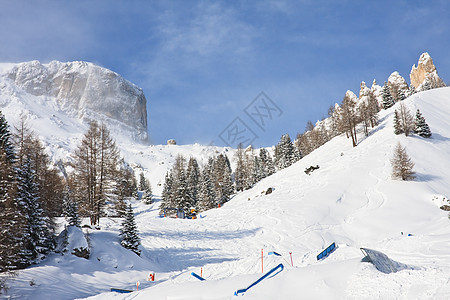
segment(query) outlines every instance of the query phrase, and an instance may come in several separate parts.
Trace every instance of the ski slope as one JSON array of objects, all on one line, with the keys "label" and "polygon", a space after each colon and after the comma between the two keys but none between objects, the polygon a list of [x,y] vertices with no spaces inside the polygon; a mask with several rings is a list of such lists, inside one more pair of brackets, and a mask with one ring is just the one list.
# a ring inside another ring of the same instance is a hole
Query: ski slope
[{"label": "ski slope", "polygon": [[[90,231],[92,254],[89,260],[67,255],[53,254],[40,264],[19,272],[18,278],[10,282],[11,289],[8,294],[13,299],[69,299],[79,298],[100,299],[233,299],[235,291],[246,287],[262,276],[261,255],[262,249],[264,272],[283,262],[284,270],[274,277],[266,279],[246,292],[242,297],[251,299],[450,299],[450,222],[448,213],[438,209],[450,196],[450,88],[442,88],[415,94],[403,102],[414,113],[419,107],[433,133],[431,140],[415,136],[393,135],[393,114],[395,107],[380,113],[380,124],[366,137],[359,135],[359,145],[354,148],[345,136],[336,137],[295,164],[257,183],[254,188],[240,193],[222,207],[202,213],[202,218],[195,220],[158,218],[158,201],[151,205],[133,203],[142,242],[141,258],[120,247],[118,235],[121,220],[105,218],[100,223],[102,229]],[[414,181],[392,180],[390,160],[397,142],[403,145],[414,163],[417,177]],[[380,251],[394,260],[412,268],[388,274],[380,272],[370,263],[362,262],[361,247]],[[338,248],[325,259],[317,261],[316,256],[334,241]],[[129,294],[109,293],[111,287],[136,290],[136,281],[140,281],[139,290]],[[303,171],[312,165],[321,167],[308,175]],[[205,281],[198,281],[190,272],[201,273]],[[150,272],[155,272],[155,282],[145,281]],[[275,190],[269,195],[262,194],[269,186]],[[283,256],[267,255],[271,251],[276,251]],[[150,155],[143,150],[142,155]]]}]

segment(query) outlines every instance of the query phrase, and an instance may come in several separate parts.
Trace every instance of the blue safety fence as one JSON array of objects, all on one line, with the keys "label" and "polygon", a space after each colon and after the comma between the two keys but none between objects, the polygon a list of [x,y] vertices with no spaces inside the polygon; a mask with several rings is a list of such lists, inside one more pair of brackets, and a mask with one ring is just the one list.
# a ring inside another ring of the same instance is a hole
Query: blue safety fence
[{"label": "blue safety fence", "polygon": [[320,260],[326,257],[330,254],[336,249],[336,245],[334,241],[333,243],[324,250],[318,255],[317,256],[317,260]]},{"label": "blue safety fence", "polygon": [[128,290],[115,288],[111,288],[111,292],[125,293],[129,293],[133,292],[132,290]]},{"label": "blue safety fence", "polygon": [[282,256],[282,255],[274,251],[272,251],[267,254],[269,255]]},{"label": "blue safety fence", "polygon": [[198,279],[202,281],[205,281],[205,279],[197,274],[193,272],[192,271],[191,275]]},{"label": "blue safety fence", "polygon": [[233,294],[236,296],[237,296],[246,292],[247,290],[261,282],[263,280],[267,278],[271,275],[274,276],[281,272],[284,268],[283,264],[280,263],[280,264],[275,267],[269,271],[264,275],[257,280],[246,288],[238,290]]}]

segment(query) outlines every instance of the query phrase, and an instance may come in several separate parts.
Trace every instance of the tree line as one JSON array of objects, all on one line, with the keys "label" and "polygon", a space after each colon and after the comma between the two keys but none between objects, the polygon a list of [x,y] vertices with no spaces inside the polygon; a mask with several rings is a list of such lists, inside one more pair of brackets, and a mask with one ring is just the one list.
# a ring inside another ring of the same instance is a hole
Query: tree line
[{"label": "tree line", "polygon": [[[115,142],[105,125],[92,121],[73,155],[73,160],[68,166],[56,165],[52,162],[40,140],[27,124],[25,117],[21,117],[19,123],[11,129],[3,114],[0,111],[0,272],[21,269],[38,262],[56,247],[55,227],[54,218],[64,216],[68,219],[69,226],[80,226],[80,217],[88,217],[92,225],[99,225],[100,217],[105,215],[105,206],[113,207],[117,216],[129,218],[130,209],[125,200],[131,197],[136,197],[139,188],[146,203],[151,203],[152,199],[150,183],[142,174],[138,185],[132,168],[121,158]],[[126,224],[132,224],[132,219]],[[65,172],[66,168],[72,171]],[[123,236],[127,236],[126,231]]]},{"label": "tree line", "polygon": [[192,209],[201,212],[212,208],[219,207],[230,200],[235,193],[249,189],[262,179],[293,164],[301,158],[301,154],[290,139],[289,134],[281,136],[280,142],[274,147],[274,159],[266,148],[261,148],[257,152],[251,147],[244,149],[239,145],[234,157],[236,164],[235,171],[232,170],[229,158],[223,153],[209,158],[206,164],[201,168],[198,162],[194,157],[190,157],[188,161],[182,155],[178,155],[172,168],[165,177],[160,208],[160,214],[164,213],[165,209],[172,208],[184,211],[185,215],[189,216]]}]

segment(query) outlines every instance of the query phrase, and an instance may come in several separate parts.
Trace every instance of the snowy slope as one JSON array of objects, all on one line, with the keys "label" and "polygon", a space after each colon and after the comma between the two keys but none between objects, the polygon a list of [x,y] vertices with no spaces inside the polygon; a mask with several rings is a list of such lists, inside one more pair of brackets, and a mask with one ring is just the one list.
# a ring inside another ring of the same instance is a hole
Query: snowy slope
[{"label": "snowy slope", "polygon": [[[93,254],[89,260],[54,254],[39,265],[21,271],[15,281],[11,282],[9,295],[22,299],[47,299],[51,294],[54,299],[71,299],[92,296],[92,299],[232,299],[234,291],[246,287],[261,275],[261,248],[264,252],[264,272],[282,262],[286,268],[279,275],[265,280],[244,294],[244,299],[450,299],[450,221],[447,213],[439,209],[442,199],[450,196],[450,120],[450,88],[441,88],[416,94],[404,101],[413,113],[419,107],[434,134],[432,138],[396,136],[393,132],[393,108],[380,112],[380,123],[367,138],[362,138],[356,148],[351,148],[351,141],[342,136],[333,139],[292,166],[261,181],[252,189],[238,194],[221,208],[207,211],[198,220],[158,219],[158,202],[148,206],[134,202],[137,223],[142,237],[143,254],[139,257],[120,247],[118,237],[119,219],[101,219],[101,230],[91,231]],[[415,163],[416,180],[405,182],[391,179],[390,159],[399,140]],[[361,246],[381,251],[396,261],[412,266],[413,269],[390,274],[381,273],[372,265],[362,261]],[[134,148],[126,150],[124,156],[141,165],[153,154],[145,149]],[[324,260],[316,262],[316,254],[335,241],[339,248]],[[136,281],[140,282],[139,291],[127,295],[108,292],[111,287],[136,289]],[[201,152],[202,147],[196,145],[175,150]],[[309,176],[304,173],[304,169],[312,165],[321,166]],[[193,271],[204,276],[208,280],[201,282],[189,274]],[[156,273],[156,282],[145,281],[150,271]],[[173,152],[172,146],[153,146],[153,151],[161,147]],[[260,194],[269,187],[274,188],[273,194]],[[281,253],[281,258],[268,254],[269,250]],[[291,267],[290,252],[294,261]]]}]

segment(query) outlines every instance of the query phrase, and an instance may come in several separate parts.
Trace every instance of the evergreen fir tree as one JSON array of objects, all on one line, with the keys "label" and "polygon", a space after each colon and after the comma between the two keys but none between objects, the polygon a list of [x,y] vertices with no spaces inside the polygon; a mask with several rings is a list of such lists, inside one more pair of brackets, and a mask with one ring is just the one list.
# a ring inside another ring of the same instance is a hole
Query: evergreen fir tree
[{"label": "evergreen fir tree", "polygon": [[394,133],[397,135],[402,134],[403,132],[402,128],[400,124],[400,120],[398,115],[398,111],[396,110],[395,109],[394,116],[394,120],[393,118],[394,124]]},{"label": "evergreen fir tree", "polygon": [[167,172],[165,178],[165,180],[162,193],[162,197],[160,207],[160,214],[163,214],[165,208],[169,208],[173,207],[172,199],[173,189],[173,179],[172,172]]},{"label": "evergreen fir tree", "polygon": [[205,211],[216,207],[217,205],[216,196],[214,188],[214,184],[213,184],[211,175],[212,171],[210,167],[206,166],[201,173],[199,197],[199,201],[197,203],[197,207],[196,207],[199,212]]},{"label": "evergreen fir tree", "polygon": [[177,175],[178,175],[174,180],[173,200],[176,208],[181,209],[187,214],[190,212],[191,204],[190,205],[190,200],[187,195],[187,185],[186,181],[185,170],[181,169],[182,170],[178,170]]},{"label": "evergreen fir tree", "polygon": [[400,89],[399,89],[397,93],[398,99],[398,101],[402,101],[406,99],[406,96],[404,91]]},{"label": "evergreen fir tree", "polygon": [[187,197],[189,198],[190,206],[191,208],[195,208],[197,205],[199,189],[200,189],[200,182],[199,184],[200,176],[200,171],[197,160],[195,158],[191,157],[190,157],[186,173],[187,193]]},{"label": "evergreen fir tree", "polygon": [[10,134],[9,126],[4,116],[0,110],[0,148],[2,148],[5,154],[7,159],[10,163],[14,163],[15,157],[14,148],[11,141],[11,132]]},{"label": "evergreen fir tree", "polygon": [[218,200],[220,205],[225,203],[230,200],[230,198],[233,193],[232,173],[231,170],[230,163],[226,155],[220,154],[214,162],[213,166],[213,176],[216,196]]},{"label": "evergreen fir tree", "polygon": [[421,86],[421,90],[423,91],[430,90],[433,88],[432,85],[429,80],[426,80],[425,83],[424,82]]},{"label": "evergreen fir tree", "polygon": [[46,216],[40,202],[39,195],[39,188],[36,180],[34,171],[31,167],[31,162],[29,158],[26,158],[21,168],[18,168],[17,177],[18,181],[17,188],[17,194],[16,198],[18,203],[18,207],[22,214],[26,216],[27,222],[27,227],[26,229],[29,234],[29,239],[24,241],[27,249],[31,251],[31,259],[36,260],[46,255],[54,246],[54,240],[52,224],[50,218]]},{"label": "evergreen fir tree", "polygon": [[292,142],[288,134],[286,134],[281,137],[280,142],[276,145],[275,152],[275,159],[276,165],[279,169],[283,169],[293,164],[296,160],[293,143]]},{"label": "evergreen fir tree", "polygon": [[147,182],[147,186],[145,190],[143,190],[143,202],[148,205],[153,203],[153,197],[151,185],[149,181]]},{"label": "evergreen fir tree", "polygon": [[415,133],[422,137],[429,138],[430,138],[432,134],[430,129],[424,118],[421,113],[419,109],[418,108],[416,112],[415,125]]},{"label": "evergreen fir tree", "polygon": [[387,82],[385,82],[382,88],[382,104],[384,109],[387,109],[391,107],[395,104],[392,96],[388,85]]},{"label": "evergreen fir tree", "polygon": [[147,188],[147,182],[148,182],[143,172],[140,173],[139,182],[139,190],[142,191],[146,190]]},{"label": "evergreen fir tree", "polygon": [[19,209],[18,204],[15,198],[16,193],[15,174],[13,166],[4,149],[0,147],[0,227],[1,231],[0,238],[0,272],[24,268],[31,264],[33,260],[31,251],[25,247],[25,242],[31,239],[29,235],[30,233],[27,229],[27,216]]},{"label": "evergreen fir tree", "polygon": [[139,188],[139,189],[142,193],[142,201],[146,204],[148,205],[153,203],[152,196],[153,196],[152,193],[151,185],[149,181],[144,175],[143,173],[140,173]]},{"label": "evergreen fir tree", "polygon": [[131,250],[138,255],[142,254],[140,248],[139,250],[140,241],[133,211],[130,203],[126,210],[125,217],[121,225],[122,225],[120,232],[121,242],[120,242],[123,247]]},{"label": "evergreen fir tree", "polygon": [[78,214],[78,206],[77,202],[73,199],[71,195],[72,193],[69,186],[67,184],[64,188],[63,193],[63,208],[64,206],[63,212],[64,216],[68,221],[69,226],[73,226],[80,227],[81,223],[81,221]]},{"label": "evergreen fir tree", "polygon": [[239,144],[237,149],[236,156],[236,167],[234,175],[235,183],[235,188],[236,192],[243,191],[245,186],[246,173],[245,162],[245,158],[246,154],[245,154],[241,144]]}]

